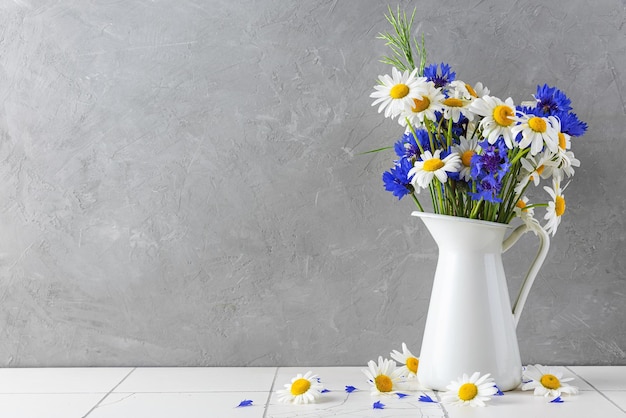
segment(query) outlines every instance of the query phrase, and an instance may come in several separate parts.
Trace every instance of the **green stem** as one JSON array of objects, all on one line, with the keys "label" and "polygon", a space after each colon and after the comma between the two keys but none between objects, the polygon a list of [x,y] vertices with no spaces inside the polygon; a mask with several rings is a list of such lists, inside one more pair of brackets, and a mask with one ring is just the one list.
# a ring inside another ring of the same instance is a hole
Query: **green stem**
[{"label": "green stem", "polygon": [[517,152],[513,159],[511,160],[510,161],[511,166],[513,165],[529,152],[529,150],[531,149],[527,148],[518,152]]},{"label": "green stem", "polygon": [[470,218],[472,219],[476,219],[479,209],[482,205],[484,201],[485,200],[481,198],[481,199],[476,205],[470,214]]},{"label": "green stem", "polygon": [[536,204],[528,205],[525,208],[525,209],[529,209],[537,207],[547,207],[550,205],[547,203],[534,203]]},{"label": "green stem", "polygon": [[429,125],[429,123],[433,123],[426,119],[425,117],[424,122],[425,126],[426,124],[427,130],[426,128],[429,138],[429,139],[430,144],[431,152],[433,155],[435,151],[435,147],[433,135],[431,131],[432,128]]},{"label": "green stem", "polygon": [[415,195],[415,193],[412,193],[411,195],[415,203],[421,212],[424,212],[424,210],[422,206],[419,201]]},{"label": "green stem", "polygon": [[439,200],[439,204],[441,211],[441,213],[446,214],[445,206],[444,201],[442,190],[442,185],[437,178],[436,183],[437,183],[435,186],[437,191],[437,195]]},{"label": "green stem", "polygon": [[408,125],[411,132],[412,133],[417,145],[419,149],[421,154],[425,153],[424,152],[424,150],[418,138],[415,130],[413,126],[410,122],[408,118],[406,118],[407,125]]}]

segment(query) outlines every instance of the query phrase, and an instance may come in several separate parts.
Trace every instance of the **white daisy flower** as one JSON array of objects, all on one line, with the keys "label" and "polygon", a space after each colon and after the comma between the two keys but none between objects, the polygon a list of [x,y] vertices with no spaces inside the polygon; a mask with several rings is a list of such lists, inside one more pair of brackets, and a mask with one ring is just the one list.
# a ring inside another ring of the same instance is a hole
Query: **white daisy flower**
[{"label": "white daisy flower", "polygon": [[[470,100],[476,99],[484,96],[488,96],[490,94],[490,90],[484,86],[483,86],[482,82],[477,82],[473,87],[465,82],[463,87],[459,86],[458,89],[464,88],[469,96]],[[453,81],[450,85],[454,85],[457,81]],[[459,82],[462,83],[464,82]]]},{"label": "white daisy flower", "polygon": [[574,155],[573,151],[562,151],[560,148],[553,160],[555,164],[554,170],[555,174],[554,175],[562,179],[565,175],[569,177],[573,176],[575,172],[574,167],[580,167],[580,162]]},{"label": "white daisy flower", "polygon": [[436,87],[433,82],[426,82],[424,85],[424,90],[419,98],[414,98],[411,105],[405,108],[403,112],[400,115],[398,122],[403,126],[407,126],[407,119],[412,126],[421,126],[424,122],[425,119],[432,121],[436,120],[435,112],[442,112],[444,108],[442,102],[445,98],[441,91],[441,89]]},{"label": "white daisy flower", "polygon": [[528,382],[523,384],[521,390],[534,390],[534,395],[558,397],[562,394],[578,394],[578,388],[570,385],[567,382],[574,380],[573,378],[563,378],[563,374],[555,368],[548,368],[541,365],[529,365],[523,373],[523,379]]},{"label": "white daisy flower", "polygon": [[375,91],[369,97],[377,99],[371,104],[374,106],[380,104],[378,111],[379,113],[385,110],[385,117],[389,117],[393,118],[400,114],[405,108],[413,106],[413,100],[421,97],[425,90],[424,86],[426,82],[426,77],[416,77],[417,70],[414,70],[410,73],[406,71],[402,73],[394,67],[392,70],[392,76],[387,75],[379,76],[380,84],[374,87]]},{"label": "white daisy flower", "polygon": [[560,121],[557,117],[555,127],[558,133],[558,150],[552,159],[554,161],[556,174],[562,178],[564,174],[568,177],[574,176],[574,167],[580,167],[580,161],[576,159],[573,152],[568,150],[571,148],[571,136],[560,131],[561,127]]},{"label": "white daisy flower", "polygon": [[511,130],[515,136],[521,132],[522,138],[518,146],[522,149],[530,147],[530,154],[535,155],[539,153],[544,149],[544,144],[552,153],[556,153],[558,149],[558,132],[554,125],[559,121],[553,116],[545,117],[541,117],[534,115],[528,115],[520,113],[516,120],[519,124],[512,127]]},{"label": "white daisy flower", "polygon": [[565,151],[570,149],[571,147],[571,136],[568,134],[561,132],[561,123],[559,118],[555,118],[556,120],[554,124],[554,126],[558,133],[558,144],[560,149]]},{"label": "white daisy flower", "polygon": [[454,97],[469,100],[476,98],[470,92],[471,86],[460,80],[455,80],[450,83],[447,92],[447,97]]},{"label": "white daisy flower", "polygon": [[539,230],[543,230],[543,229],[538,220],[534,216],[534,208],[528,207],[528,203],[529,199],[527,197],[523,197],[518,200],[516,205],[513,210],[517,217],[521,219],[530,231],[532,231],[535,235],[539,235]]},{"label": "white daisy flower", "polygon": [[531,156],[523,157],[520,161],[522,167],[515,190],[514,190],[516,194],[521,195],[529,182],[533,182],[535,186],[539,185],[541,178],[546,179],[550,177],[552,173],[551,168],[553,164],[550,160],[552,154],[548,153],[542,153],[537,156]]},{"label": "white daisy flower", "polygon": [[515,122],[515,106],[512,98],[507,98],[504,102],[499,98],[486,95],[472,101],[470,108],[471,111],[483,117],[479,125],[483,130],[483,136],[488,139],[489,144],[494,144],[501,135],[504,139],[506,144],[510,150],[514,147],[514,141],[515,135],[511,132]]},{"label": "white daisy flower", "polygon": [[305,375],[299,374],[292,378],[290,383],[284,385],[284,389],[277,391],[278,401],[283,403],[304,404],[316,402],[320,395],[323,389],[323,385],[320,383],[318,378],[309,370]]},{"label": "white daisy flower", "polygon": [[396,365],[395,361],[382,358],[380,355],[378,359],[378,364],[371,359],[368,364],[368,369],[362,369],[363,373],[367,376],[369,382],[372,386],[371,391],[371,395],[391,395],[395,394],[398,388],[398,384],[402,382],[401,371],[400,369],[396,369]]},{"label": "white daisy flower", "polygon": [[523,170],[530,176],[529,180],[533,182],[535,186],[538,186],[541,178],[546,179],[550,177],[550,173],[547,173],[550,169],[552,155],[548,152],[542,153],[535,156],[525,157],[520,160],[521,165]]},{"label": "white daisy flower", "polygon": [[561,191],[559,178],[553,178],[553,188],[544,186],[544,190],[549,193],[552,199],[548,204],[544,218],[547,222],[544,228],[546,232],[550,233],[554,236],[561,221],[561,218],[566,208],[566,203],[563,192],[567,186],[565,186]]},{"label": "white daisy flower", "polygon": [[528,201],[529,201],[528,197],[524,196],[524,197],[520,198],[514,208],[514,211],[517,216],[517,217],[522,218],[530,216],[530,217],[534,216],[534,208],[528,208]]},{"label": "white daisy flower", "polygon": [[460,139],[460,144],[452,147],[453,152],[457,153],[460,157],[461,162],[460,169],[460,178],[466,181],[470,181],[471,177],[471,158],[475,155],[481,153],[481,147],[479,146],[477,138],[466,139],[465,137],[461,136]]},{"label": "white daisy flower", "polygon": [[434,154],[429,151],[425,151],[415,163],[413,168],[408,173],[408,178],[412,177],[411,182],[416,189],[418,187],[427,188],[435,176],[441,183],[445,183],[448,178],[447,172],[457,172],[462,164],[460,156],[457,153],[453,152],[443,159],[440,160],[441,150],[436,150]]},{"label": "white daisy flower", "polygon": [[466,374],[446,387],[449,391],[442,394],[442,401],[450,404],[467,406],[468,405],[473,407],[478,406],[485,406],[485,402],[487,401],[498,391],[493,380],[489,374],[481,376],[479,372],[476,372],[470,377]]},{"label": "white daisy flower", "polygon": [[402,353],[394,349],[390,354],[391,358],[397,362],[404,365],[397,369],[401,372],[401,376],[410,379],[415,379],[417,375],[419,363],[419,359],[412,354],[408,349],[406,344],[403,341],[402,346]]},{"label": "white daisy flower", "polygon": [[450,119],[456,124],[459,120],[462,113],[470,121],[474,119],[474,114],[469,110],[469,106],[473,98],[468,89],[469,86],[462,81],[456,80],[450,83],[450,88],[447,93],[447,97],[442,102],[444,110],[444,118]]}]

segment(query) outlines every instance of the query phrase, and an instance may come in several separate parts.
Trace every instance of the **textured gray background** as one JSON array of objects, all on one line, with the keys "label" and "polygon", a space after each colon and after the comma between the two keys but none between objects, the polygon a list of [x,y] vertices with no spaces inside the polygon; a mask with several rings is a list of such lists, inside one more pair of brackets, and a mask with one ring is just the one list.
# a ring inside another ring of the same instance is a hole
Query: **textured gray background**
[{"label": "textured gray background", "polygon": [[[377,76],[391,70],[377,60],[388,51],[376,33],[390,29],[383,16],[388,4],[377,1],[223,1],[3,0],[0,11],[0,366],[126,365],[360,365],[407,342],[415,353],[419,350],[437,254],[435,244],[418,220],[410,217],[411,201],[398,201],[382,188],[381,173],[390,167],[392,154],[358,155],[364,151],[393,143],[402,128],[378,115],[369,97]],[[399,2],[407,11],[419,6],[415,33],[424,33],[431,62],[448,61],[463,81],[485,83],[497,97],[529,100],[538,83],[556,85],[568,94],[580,118],[590,124],[587,135],[573,144],[582,165],[566,192],[568,210],[525,309],[518,331],[523,361],[562,364],[626,364],[626,231],[625,121],[626,15],[624,1],[449,1]],[[536,245],[529,235],[505,259],[512,294]]]}]

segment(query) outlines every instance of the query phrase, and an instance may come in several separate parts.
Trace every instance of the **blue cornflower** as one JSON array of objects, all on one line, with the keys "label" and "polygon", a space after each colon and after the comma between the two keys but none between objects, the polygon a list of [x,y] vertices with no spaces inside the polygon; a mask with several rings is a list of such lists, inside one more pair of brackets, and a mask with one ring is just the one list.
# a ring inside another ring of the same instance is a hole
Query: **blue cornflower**
[{"label": "blue cornflower", "polygon": [[359,389],[356,388],[356,387],[348,385],[345,386],[345,390],[347,393],[351,393]]},{"label": "blue cornflower", "polygon": [[420,152],[414,137],[411,133],[403,135],[403,137],[394,144],[394,151],[398,157],[403,158],[411,159],[419,156]]},{"label": "blue cornflower", "polygon": [[[468,122],[468,118],[461,113],[460,117],[458,121],[452,125],[452,133],[453,139],[465,135],[466,131],[466,127]],[[436,121],[435,119],[436,124],[440,124],[445,123],[445,129],[447,129],[448,120],[444,120],[444,114],[438,111],[435,111]]]},{"label": "blue cornflower", "polygon": [[383,173],[382,178],[385,188],[385,190],[392,192],[394,196],[398,197],[399,200],[406,195],[414,192],[414,188],[411,184],[408,174],[413,167],[412,162],[405,158],[401,158],[392,169]]},{"label": "blue cornflower", "polygon": [[252,406],[253,402],[252,400],[242,400],[237,407],[243,407]]},{"label": "blue cornflower", "polygon": [[544,117],[545,115],[542,110],[538,107],[517,106],[516,107],[517,111],[527,115],[533,115],[541,117]]},{"label": "blue cornflower", "polygon": [[542,86],[537,86],[537,91],[535,97],[537,101],[537,109],[542,112],[542,116],[552,116],[560,112],[567,112],[571,110],[571,100],[561,91],[555,87],[551,87],[546,84]]},{"label": "blue cornflower", "polygon": [[587,124],[579,120],[576,114],[572,112],[561,112],[557,114],[557,115],[560,120],[561,124],[561,131],[573,137],[582,136],[586,132],[587,128]]},{"label": "blue cornflower", "polygon": [[435,85],[435,87],[442,88],[450,83],[455,80],[456,74],[455,72],[451,72],[450,69],[451,69],[449,65],[442,62],[440,65],[441,71],[440,75],[438,72],[438,68],[437,64],[433,64],[428,66],[424,68],[424,77],[426,77],[428,81],[432,81]]},{"label": "blue cornflower", "polygon": [[477,192],[470,192],[469,195],[475,200],[483,199],[486,201],[500,203],[501,199],[497,197],[501,190],[502,186],[502,180],[506,174],[510,166],[508,158],[506,146],[504,141],[500,140],[493,144],[489,144],[486,140],[479,144],[483,149],[482,154],[476,154],[472,157],[470,165],[470,176],[475,180]]},{"label": "blue cornflower", "polygon": [[[401,139],[394,144],[394,149],[398,157],[411,160],[415,160],[421,153],[415,138],[411,132],[406,132]],[[425,129],[417,129],[416,132],[417,138],[421,146],[424,150],[430,150],[430,147],[428,133]]]},{"label": "blue cornflower", "polygon": [[503,177],[509,169],[510,165],[508,158],[506,145],[505,145],[504,141],[500,140],[493,144],[489,144],[486,140],[478,144],[483,148],[483,152],[480,154],[475,154],[471,160],[471,177],[479,180],[485,175],[496,175],[499,177]]},{"label": "blue cornflower", "polygon": [[501,189],[502,185],[500,179],[496,179],[495,177],[489,175],[484,177],[477,182],[477,193],[471,192],[468,193],[472,199],[477,201],[482,199],[486,201],[497,203],[501,203],[503,200],[497,197]]}]

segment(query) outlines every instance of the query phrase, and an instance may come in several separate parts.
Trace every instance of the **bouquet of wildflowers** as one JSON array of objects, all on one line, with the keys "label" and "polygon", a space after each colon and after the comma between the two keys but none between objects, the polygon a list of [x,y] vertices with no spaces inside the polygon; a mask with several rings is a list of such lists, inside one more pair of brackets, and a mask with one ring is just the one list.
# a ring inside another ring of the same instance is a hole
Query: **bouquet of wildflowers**
[{"label": "bouquet of wildflowers", "polygon": [[[409,18],[398,11],[395,16],[391,11],[387,19],[396,32],[380,34],[392,51],[392,55],[381,60],[392,66],[391,75],[379,76],[379,82],[371,96],[378,108],[387,118],[396,119],[406,130],[394,146],[377,150],[394,149],[397,156],[393,167],[382,175],[385,188],[400,199],[410,194],[419,210],[425,211],[418,197],[423,188],[429,191],[434,213],[505,223],[509,223],[516,215],[531,226],[540,226],[534,217],[534,207],[546,207],[544,230],[555,233],[565,209],[564,182],[574,175],[574,169],[580,165],[571,149],[571,139],[583,135],[588,127],[572,111],[570,99],[559,89],[546,85],[538,86],[533,100],[516,105],[511,97],[504,100],[490,94],[490,90],[480,82],[471,85],[456,78],[456,74],[446,63],[427,65],[423,38],[421,45],[409,34],[415,13]],[[542,188],[548,193],[543,201],[530,202],[526,192],[548,181],[552,182]],[[414,51],[420,60],[415,65]]]}]

